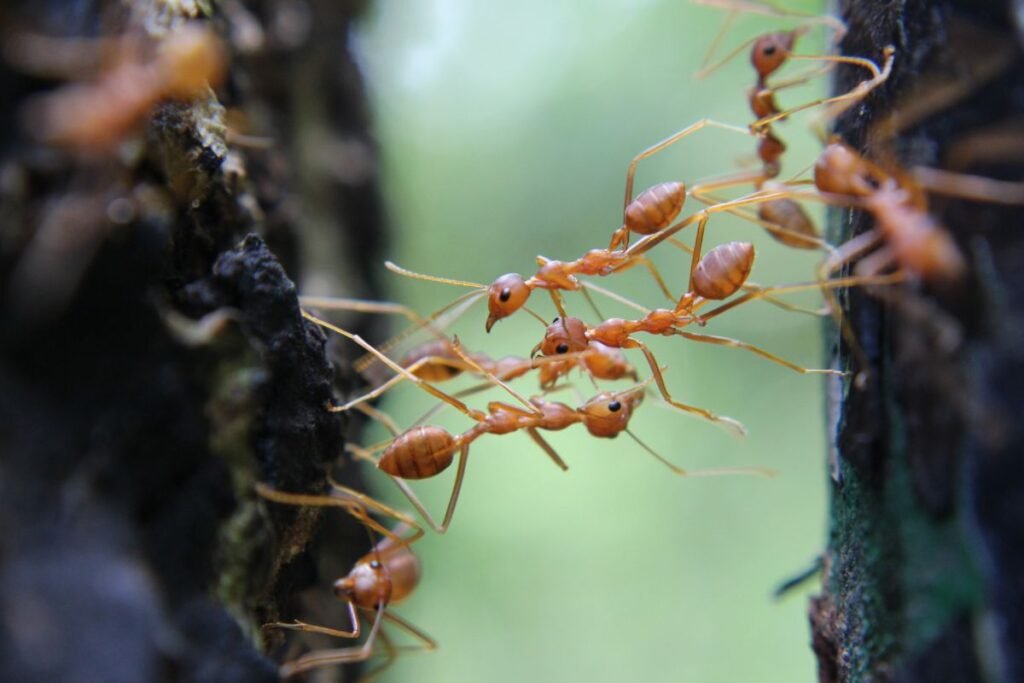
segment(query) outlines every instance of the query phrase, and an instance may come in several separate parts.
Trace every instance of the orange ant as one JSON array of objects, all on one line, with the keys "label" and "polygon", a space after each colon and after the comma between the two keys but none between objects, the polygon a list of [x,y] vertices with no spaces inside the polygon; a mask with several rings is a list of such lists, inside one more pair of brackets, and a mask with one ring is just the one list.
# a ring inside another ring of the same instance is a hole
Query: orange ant
[{"label": "orange ant", "polygon": [[[439,534],[446,532],[455,510],[468,462],[469,446],[483,434],[501,435],[524,430],[561,470],[567,470],[568,466],[549,443],[540,435],[539,430],[557,431],[581,422],[593,436],[612,439],[625,431],[645,450],[676,474],[682,476],[708,476],[722,474],[742,474],[771,475],[767,470],[752,468],[731,468],[691,471],[676,466],[648,446],[627,429],[633,412],[642,400],[650,380],[621,391],[600,393],[578,408],[537,398],[527,399],[477,365],[456,340],[452,342],[452,348],[463,361],[494,385],[502,388],[521,403],[523,407],[496,401],[489,402],[487,412],[472,409],[456,397],[446,393],[404,369],[358,336],[323,321],[318,323],[349,339],[376,356],[393,370],[428,393],[455,408],[478,424],[457,436],[438,426],[418,426],[401,433],[395,433],[379,458],[374,458],[371,451],[352,447],[358,457],[374,462],[378,468],[389,475],[431,528]],[[457,451],[459,455],[452,491],[441,524],[437,523],[404,480],[430,478],[450,467]],[[742,430],[742,426],[727,418],[719,419]],[[316,320],[305,312],[305,318]]]},{"label": "orange ant", "polygon": [[115,45],[113,64],[94,82],[67,85],[53,93],[41,96],[26,118],[41,139],[49,143],[63,145],[89,152],[104,152],[112,148],[143,120],[157,103],[166,99],[189,101],[202,96],[211,85],[216,86],[224,78],[226,57],[221,42],[210,29],[192,23],[169,32],[156,48],[156,54],[148,58],[141,56],[141,45],[139,39],[125,38]]},{"label": "orange ant", "polygon": [[[322,634],[343,639],[358,639],[362,631],[360,612],[373,615],[373,623],[363,644],[352,647],[312,651],[281,665],[279,673],[282,680],[321,667],[366,661],[374,654],[377,637],[382,641],[388,653],[388,660],[376,672],[392,663],[398,651],[380,626],[385,619],[418,639],[426,650],[436,649],[436,642],[422,631],[393,612],[390,607],[407,598],[418,585],[421,574],[420,562],[409,546],[423,536],[423,530],[409,517],[369,497],[330,481],[331,485],[342,497],[281,492],[263,484],[255,486],[260,496],[277,503],[304,506],[342,507],[362,523],[370,537],[372,549],[355,563],[348,575],[335,581],[333,589],[336,597],[345,602],[352,630],[343,630],[296,621],[286,623],[274,622],[264,624],[263,629],[279,629]],[[374,510],[402,520],[395,530],[386,529],[367,514],[366,506]],[[402,537],[407,526],[415,531],[410,536]],[[384,537],[374,544],[374,531]]]}]

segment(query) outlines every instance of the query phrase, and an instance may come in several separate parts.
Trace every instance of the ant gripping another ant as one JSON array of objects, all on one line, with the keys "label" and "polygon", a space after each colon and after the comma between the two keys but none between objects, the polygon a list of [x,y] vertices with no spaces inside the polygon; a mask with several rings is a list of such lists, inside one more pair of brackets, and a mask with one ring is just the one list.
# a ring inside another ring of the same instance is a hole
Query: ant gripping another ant
[{"label": "ant gripping another ant", "polygon": [[[411,649],[435,650],[437,645],[428,635],[393,612],[390,607],[409,597],[419,583],[421,572],[420,561],[409,547],[424,534],[422,529],[409,517],[365,495],[329,481],[337,496],[281,492],[263,484],[256,484],[257,493],[266,499],[277,503],[302,506],[341,507],[362,523],[369,536],[372,549],[355,563],[348,575],[335,581],[333,589],[335,596],[346,604],[351,630],[342,630],[298,621],[266,623],[264,629],[280,629],[321,634],[344,639],[358,639],[363,631],[360,613],[372,616],[372,624],[362,645],[311,651],[281,665],[279,673],[282,680],[322,667],[366,661],[376,654],[378,638],[382,644],[388,659],[372,673],[378,673],[392,663],[399,652],[410,647],[395,647],[381,624],[386,621],[402,629],[421,642]],[[368,515],[367,508],[400,520],[395,530],[388,530]],[[383,537],[375,543],[374,531]],[[413,530],[412,535],[404,536],[408,528]]]},{"label": "ant gripping another ant", "polygon": [[[484,434],[502,435],[524,430],[560,469],[567,470],[567,465],[538,430],[558,431],[581,422],[592,436],[614,438],[625,431],[646,451],[679,476],[712,476],[724,474],[749,474],[771,477],[771,471],[757,468],[726,468],[692,471],[674,465],[643,442],[627,428],[631,417],[652,379],[621,391],[600,393],[578,408],[537,398],[527,399],[475,363],[455,339],[451,347],[460,358],[493,385],[501,388],[518,401],[521,406],[491,401],[486,412],[470,408],[458,398],[439,389],[400,366],[358,336],[303,312],[304,317],[351,340],[380,359],[393,370],[428,393],[455,408],[477,424],[457,436],[437,426],[418,426],[401,433],[396,433],[378,458],[373,457],[375,449],[350,448],[358,457],[369,460],[389,475],[430,527],[439,534],[445,533],[451,522],[461,489],[467,465],[470,445]],[[441,523],[437,523],[405,481],[432,477],[447,469],[454,462],[456,451],[459,457],[452,489]],[[726,418],[718,418],[733,424],[742,431],[742,426]]]}]

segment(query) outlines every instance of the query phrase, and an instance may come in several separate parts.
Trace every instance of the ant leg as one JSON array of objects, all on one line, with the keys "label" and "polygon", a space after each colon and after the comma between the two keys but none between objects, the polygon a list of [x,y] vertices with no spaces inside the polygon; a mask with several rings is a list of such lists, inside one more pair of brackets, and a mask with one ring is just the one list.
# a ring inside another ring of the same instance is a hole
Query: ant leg
[{"label": "ant leg", "polygon": [[461,489],[468,461],[469,447],[467,443],[461,448],[452,491],[449,500],[442,522],[438,524],[412,489],[409,484],[400,478],[391,476],[391,478],[428,525],[438,534],[445,534],[450,524]]},{"label": "ant leg", "polygon": [[921,167],[915,167],[912,171],[913,179],[923,187],[931,191],[945,195],[978,201],[1014,205],[1024,205],[1024,183],[1007,181],[946,171],[940,169]]},{"label": "ant leg", "polygon": [[599,309],[596,303],[591,296],[589,290],[582,286],[580,290],[591,309],[599,320],[606,319]]},{"label": "ant leg", "polygon": [[385,613],[386,605],[382,602],[377,605],[375,619],[366,641],[361,646],[339,649],[331,649],[309,652],[292,661],[284,663],[279,670],[279,675],[283,680],[307,671],[325,666],[364,661],[372,655],[373,647]]},{"label": "ant leg", "polygon": [[[399,649],[392,642],[386,630],[382,629],[379,633],[379,639],[384,651],[382,662],[363,674],[357,683],[367,683],[373,680],[393,665],[399,653]],[[388,612],[385,612],[385,620],[387,617]]]},{"label": "ant leg", "polygon": [[[345,412],[360,404],[377,398],[407,378],[402,374],[396,374],[378,387],[339,406],[333,405],[328,406],[328,412]],[[465,365],[452,359],[440,356],[427,356],[416,361],[405,369],[413,375],[422,367],[433,364],[445,366],[462,371],[467,369]]]},{"label": "ant leg", "polygon": [[694,341],[748,350],[753,353],[801,374],[819,374],[839,376],[845,376],[844,372],[831,369],[818,369],[806,368],[785,360],[758,347],[741,341],[730,338],[689,332],[678,329],[675,334]]},{"label": "ant leg", "polygon": [[568,466],[557,453],[553,448],[539,433],[535,428],[530,427],[526,429],[527,434],[536,442],[554,462],[560,468],[564,471],[568,471]]},{"label": "ant leg", "polygon": [[744,467],[730,468],[720,468],[697,470],[688,470],[675,465],[644,442],[627,428],[626,433],[647,452],[677,475],[685,477],[697,476],[742,475],[750,475],[766,477],[772,477],[776,473],[772,470],[763,468],[748,468]]},{"label": "ant leg", "polygon": [[384,619],[404,629],[408,633],[412,634],[422,642],[418,645],[408,645],[396,646],[392,644],[385,630],[381,630],[380,637],[386,648],[386,661],[366,673],[359,679],[358,683],[366,683],[374,679],[393,664],[398,655],[404,652],[434,651],[438,648],[436,642],[413,625],[389,611],[384,614]]},{"label": "ant leg", "polygon": [[828,121],[834,120],[855,103],[865,98],[869,93],[888,79],[892,69],[895,51],[894,46],[890,45],[883,48],[884,63],[881,71],[876,77],[861,82],[846,94],[830,98],[798,107],[792,111],[797,111],[822,104],[827,105],[825,110],[819,115],[819,120]]},{"label": "ant leg", "polygon": [[388,610],[384,615],[385,619],[414,637],[422,643],[416,648],[432,651],[437,649],[437,643],[427,634],[403,618]]},{"label": "ant leg", "polygon": [[709,217],[705,213],[698,223],[697,234],[695,238],[694,245],[692,249],[689,280],[687,292],[693,292],[694,286],[694,275],[700,261],[704,234],[707,222]]},{"label": "ant leg", "polygon": [[328,475],[328,483],[333,490],[356,501],[366,509],[393,518],[401,524],[409,526],[413,531],[411,536],[402,538],[390,530],[382,535],[389,539],[399,542],[404,545],[410,545],[424,535],[422,527],[410,516],[383,503],[363,493],[340,484]]},{"label": "ant leg", "polygon": [[394,436],[398,436],[401,432],[394,420],[385,412],[365,404],[359,404],[354,408],[380,424]]},{"label": "ant leg", "polygon": [[633,199],[633,187],[637,166],[641,160],[648,158],[683,139],[687,136],[706,127],[712,127],[740,133],[747,136],[753,135],[748,129],[720,122],[710,119],[702,119],[679,131],[643,151],[634,157],[628,166],[624,206],[624,210]]},{"label": "ant leg", "polygon": [[636,340],[630,339],[622,348],[639,348],[645,356],[651,369],[656,384],[663,399],[672,406],[684,412],[701,417],[713,423],[721,425],[735,435],[741,437],[745,435],[746,431],[742,424],[731,418],[717,415],[706,409],[688,405],[674,400],[671,396],[664,381],[663,375],[653,354],[645,344]]},{"label": "ant leg", "polygon": [[390,314],[402,315],[415,325],[425,326],[428,322],[409,307],[397,303],[337,297],[299,296],[300,307],[332,311],[351,311],[361,313]]},{"label": "ant leg", "polygon": [[[883,52],[886,61],[881,70],[875,62],[865,58],[834,55],[817,56],[807,55],[790,55],[789,59],[824,61],[834,64],[847,64],[863,67],[871,73],[871,78],[861,82],[847,93],[807,103],[763,117],[751,124],[751,131],[758,132],[764,130],[774,122],[785,119],[797,112],[823,105],[829,106],[825,118],[829,120],[836,117],[856,101],[865,97],[874,89],[886,81],[891,71],[895,49],[890,45]],[[771,88],[773,92],[784,87],[798,85],[810,77],[790,79],[780,86]],[[840,103],[847,103],[840,107]]]},{"label": "ant leg", "polygon": [[550,295],[554,305],[560,317],[567,317],[564,307],[561,295],[554,289],[547,289]]},{"label": "ant leg", "polygon": [[386,356],[359,336],[318,318],[307,312],[301,311],[304,317],[351,340],[375,356],[395,372],[403,375],[406,379],[437,398],[447,403],[472,419],[479,421],[483,418],[480,413],[469,408],[466,404],[409,372]]},{"label": "ant leg", "polygon": [[[280,491],[258,481],[254,486],[258,495],[273,502],[290,505],[318,507],[335,507],[342,508],[365,525],[382,536],[394,538],[394,533],[366,514],[365,507],[369,507],[398,521],[418,527],[410,517],[362,494],[348,498],[340,498],[318,494],[294,493]],[[422,530],[417,537],[422,536]]]},{"label": "ant leg", "polygon": [[695,315],[683,324],[697,323],[702,325],[727,311],[754,300],[764,299],[770,293],[790,293],[803,291],[836,289],[845,287],[899,284],[907,278],[903,272],[882,275],[866,276],[857,275],[848,277],[790,285],[766,287],[762,289],[750,292],[699,316]]},{"label": "ant leg", "polygon": [[279,622],[274,622],[263,624],[262,629],[278,629],[317,633],[339,638],[350,639],[358,638],[361,633],[360,622],[354,604],[349,599],[346,603],[350,621],[353,627],[351,631],[345,631],[306,623],[297,620],[289,623]]}]

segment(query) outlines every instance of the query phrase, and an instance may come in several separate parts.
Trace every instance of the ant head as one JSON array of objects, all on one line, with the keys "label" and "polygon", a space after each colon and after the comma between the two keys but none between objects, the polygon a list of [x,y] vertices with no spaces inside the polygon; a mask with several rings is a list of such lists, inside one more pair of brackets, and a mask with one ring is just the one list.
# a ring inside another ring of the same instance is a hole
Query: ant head
[{"label": "ant head", "polygon": [[834,140],[826,146],[816,161],[814,168],[815,185],[822,192],[855,196],[866,196],[872,194],[883,179],[873,172],[872,166],[850,147],[842,142]]},{"label": "ant head", "polygon": [[534,352],[539,349],[543,356],[553,356],[584,351],[588,346],[588,340],[586,335],[587,327],[580,319],[573,317],[556,318],[547,329],[543,341],[535,347]]},{"label": "ant head", "polygon": [[766,78],[779,68],[788,59],[797,36],[797,31],[770,33],[760,37],[755,41],[751,51],[751,63],[761,80]]},{"label": "ant head", "polygon": [[584,424],[592,436],[613,438],[627,428],[634,408],[643,398],[643,390],[628,392],[607,392],[599,394],[588,401],[579,409],[584,416]]},{"label": "ant head", "polygon": [[488,298],[489,316],[486,323],[486,329],[488,333],[495,322],[512,314],[524,305],[532,290],[521,275],[513,273],[508,273],[496,279],[488,288]]},{"label": "ant head", "polygon": [[372,608],[382,603],[387,604],[391,599],[392,584],[390,576],[376,553],[372,553],[360,560],[346,577],[337,580],[334,585],[334,592],[336,597],[363,607]]}]

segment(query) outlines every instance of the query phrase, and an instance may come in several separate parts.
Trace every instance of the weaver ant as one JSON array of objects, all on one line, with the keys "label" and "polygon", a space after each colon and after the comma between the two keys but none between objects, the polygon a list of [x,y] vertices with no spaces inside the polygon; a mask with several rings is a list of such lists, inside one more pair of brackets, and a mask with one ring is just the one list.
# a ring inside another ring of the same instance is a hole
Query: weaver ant
[{"label": "weaver ant", "polygon": [[[365,661],[375,654],[376,643],[379,638],[387,652],[388,660],[377,669],[377,673],[392,663],[399,650],[380,626],[386,620],[418,639],[423,644],[415,649],[436,650],[436,642],[418,628],[394,613],[390,608],[408,597],[418,585],[421,574],[420,561],[409,547],[423,535],[423,530],[412,518],[360,493],[328,480],[337,496],[282,492],[262,484],[256,484],[257,493],[268,500],[283,504],[305,506],[341,507],[359,520],[366,529],[373,549],[357,561],[346,576],[335,581],[333,588],[336,597],[345,602],[352,628],[346,631],[299,621],[266,623],[263,629],[279,629],[322,634],[343,639],[358,639],[362,632],[360,613],[372,615],[373,621],[365,641],[359,646],[311,651],[281,665],[279,673],[282,680],[321,667]],[[399,525],[393,530],[388,530],[368,515],[367,509],[399,519]],[[374,531],[383,537],[374,544]],[[411,535],[405,536],[407,529],[412,529]]]}]

